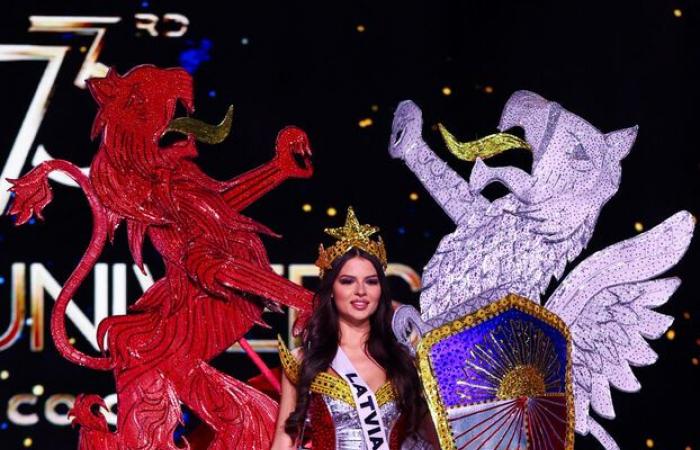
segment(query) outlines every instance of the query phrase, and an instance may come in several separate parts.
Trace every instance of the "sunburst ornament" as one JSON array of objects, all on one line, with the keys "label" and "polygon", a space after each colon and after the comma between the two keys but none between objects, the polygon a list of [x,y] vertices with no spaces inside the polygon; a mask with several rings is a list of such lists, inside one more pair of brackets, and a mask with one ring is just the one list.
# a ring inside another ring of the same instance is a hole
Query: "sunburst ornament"
[{"label": "sunburst ornament", "polygon": [[319,247],[319,255],[315,264],[319,267],[321,279],[323,277],[324,271],[330,269],[334,260],[338,257],[344,254],[354,247],[362,250],[377,258],[385,270],[387,266],[386,251],[381,237],[376,241],[370,239],[370,237],[379,231],[378,227],[366,224],[360,224],[352,207],[348,207],[345,223],[343,227],[329,228],[324,229],[324,232],[338,241],[326,250],[321,243]]}]

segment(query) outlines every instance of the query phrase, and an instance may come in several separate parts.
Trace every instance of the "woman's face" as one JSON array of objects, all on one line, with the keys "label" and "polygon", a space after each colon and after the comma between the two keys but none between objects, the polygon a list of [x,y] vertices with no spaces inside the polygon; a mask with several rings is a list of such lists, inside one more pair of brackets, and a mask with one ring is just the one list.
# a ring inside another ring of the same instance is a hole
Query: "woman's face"
[{"label": "woman's face", "polygon": [[373,264],[368,260],[358,255],[345,262],[338,274],[333,284],[333,297],[338,312],[341,319],[354,324],[365,322],[377,310],[381,293],[381,288],[377,272]]}]

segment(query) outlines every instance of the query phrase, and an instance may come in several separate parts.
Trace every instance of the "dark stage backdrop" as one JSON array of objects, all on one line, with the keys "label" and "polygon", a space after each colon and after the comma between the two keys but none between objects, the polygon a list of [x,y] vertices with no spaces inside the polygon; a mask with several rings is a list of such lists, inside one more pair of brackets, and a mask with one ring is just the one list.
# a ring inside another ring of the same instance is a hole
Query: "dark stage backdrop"
[{"label": "dark stage backdrop", "polygon": [[[297,278],[314,262],[323,227],[340,225],[345,207],[354,205],[361,221],[380,225],[391,260],[420,272],[441,239],[454,226],[404,165],[389,158],[387,151],[393,109],[400,100],[411,98],[423,108],[426,138],[435,151],[466,177],[472,164],[456,161],[440,142],[435,125],[440,121],[464,140],[494,133],[502,106],[513,91],[526,88],[558,102],[606,132],[639,124],[638,141],[624,161],[621,189],[603,210],[591,242],[581,258],[657,224],[680,209],[698,212],[699,164],[697,130],[699,35],[696,1],[571,2],[493,1],[443,3],[323,2],[165,2],[146,0],[122,2],[3,2],[0,12],[0,165],[4,177],[27,172],[41,156],[66,159],[87,167],[97,147],[88,137],[96,106],[87,91],[76,84],[81,69],[113,65],[121,74],[136,65],[185,66],[195,77],[197,118],[218,123],[230,103],[236,106],[232,134],[222,145],[200,147],[199,163],[210,176],[224,180],[271,159],[276,132],[289,123],[306,129],[313,145],[316,173],[312,179],[289,181],[250,207],[245,213],[285,236],[265,241],[271,259],[286,274]],[[0,221],[0,448],[75,449],[78,433],[67,425],[65,414],[72,397],[83,391],[107,397],[115,392],[111,375],[76,367],[57,355],[47,325],[54,296],[82,255],[92,230],[89,210],[79,189],[54,181],[55,200],[46,211],[46,221],[15,229],[7,216]],[[601,421],[624,449],[651,448],[673,450],[700,449],[699,402],[700,317],[697,245],[671,273],[684,279],[680,289],[660,311],[676,318],[670,333],[650,345],[661,355],[654,366],[634,370],[643,387],[639,394],[612,393],[618,419]],[[136,301],[146,280],[138,278],[133,270],[123,229],[75,299],[79,309],[67,323],[78,348],[91,352],[96,320]],[[244,354],[230,352],[213,361],[216,367],[243,380],[258,374]],[[273,330],[256,329],[249,337],[262,347],[279,332],[287,337],[287,317],[267,314]],[[395,299],[416,304],[408,268],[392,279]],[[498,157],[494,164],[530,168],[530,155],[516,152]],[[162,269],[157,254],[147,247],[145,260],[155,278]],[[591,437],[577,437],[577,449],[601,448]],[[262,356],[271,367],[280,364],[275,353],[269,351]],[[197,428],[197,419],[188,414],[185,433]],[[493,199],[507,192],[493,185],[487,193]],[[311,289],[317,280],[307,276],[302,280]]]}]

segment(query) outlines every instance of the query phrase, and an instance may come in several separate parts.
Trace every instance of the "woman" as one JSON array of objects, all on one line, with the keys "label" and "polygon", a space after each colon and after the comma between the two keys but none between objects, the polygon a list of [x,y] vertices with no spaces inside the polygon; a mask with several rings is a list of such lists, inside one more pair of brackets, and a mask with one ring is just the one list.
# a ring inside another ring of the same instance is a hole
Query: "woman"
[{"label": "woman", "polygon": [[419,434],[420,427],[432,428],[421,394],[416,370],[408,353],[396,340],[391,330],[392,306],[385,274],[386,256],[381,237],[377,242],[368,238],[379,230],[369,225],[360,225],[349,207],[345,227],[325,230],[338,241],[328,249],[320,248],[317,264],[321,271],[321,283],[315,298],[314,311],[306,326],[302,347],[292,353],[281,343],[280,355],[284,369],[280,407],[272,450],[288,450],[310,440],[314,450],[335,449],[426,449],[431,448]]}]

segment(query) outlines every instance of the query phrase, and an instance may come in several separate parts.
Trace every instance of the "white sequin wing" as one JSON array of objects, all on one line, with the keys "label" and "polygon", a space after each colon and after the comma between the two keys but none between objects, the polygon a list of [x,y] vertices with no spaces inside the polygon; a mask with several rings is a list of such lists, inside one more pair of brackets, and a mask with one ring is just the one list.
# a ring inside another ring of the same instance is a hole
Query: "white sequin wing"
[{"label": "white sequin wing", "polygon": [[629,367],[650,365],[655,362],[657,356],[650,348],[645,339],[657,339],[668,329],[674,319],[651,310],[666,302],[681,283],[677,278],[653,279],[675,265],[686,251],[692,236],[694,221],[689,213],[682,211],[650,230],[635,237],[610,246],[592,255],[571,271],[545,304],[546,308],[560,316],[570,327],[573,343],[573,374],[577,432],[584,435],[590,432],[609,450],[618,448],[614,441],[590,415],[590,408],[603,417],[611,419],[615,417],[611,398],[610,385],[626,392],[637,392],[641,386]]}]

